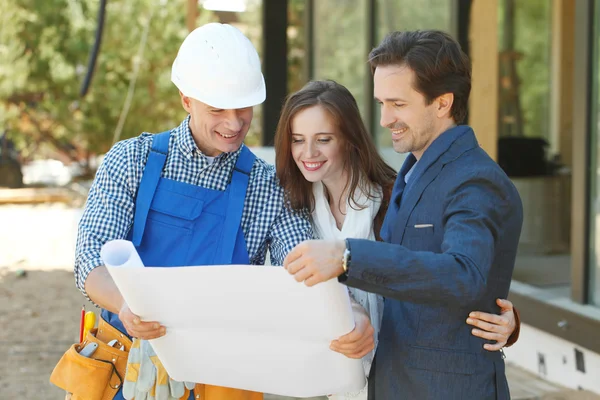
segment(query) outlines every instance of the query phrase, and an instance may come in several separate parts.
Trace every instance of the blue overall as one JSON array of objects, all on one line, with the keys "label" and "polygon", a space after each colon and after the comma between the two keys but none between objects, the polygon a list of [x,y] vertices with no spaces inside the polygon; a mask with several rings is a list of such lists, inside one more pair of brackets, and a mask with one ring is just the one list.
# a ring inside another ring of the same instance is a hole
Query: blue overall
[{"label": "blue overall", "polygon": [[[250,173],[256,157],[247,147],[243,147],[233,171],[231,182],[225,191],[215,190],[160,177],[167,158],[170,132],[164,132],[154,136],[152,146],[140,184],[136,200],[134,222],[128,237],[134,244],[144,264],[153,267],[235,264],[249,264],[249,257],[241,225],[242,212]],[[106,310],[102,310],[102,317],[113,326],[126,334],[126,330],[117,315]],[[121,389],[113,399],[122,400]]]}]

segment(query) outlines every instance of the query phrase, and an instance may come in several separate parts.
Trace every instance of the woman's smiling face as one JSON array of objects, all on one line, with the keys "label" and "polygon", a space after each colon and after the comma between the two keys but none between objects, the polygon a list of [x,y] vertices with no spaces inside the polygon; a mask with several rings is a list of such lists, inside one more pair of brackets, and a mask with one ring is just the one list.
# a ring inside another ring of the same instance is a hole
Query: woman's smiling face
[{"label": "woman's smiling face", "polygon": [[334,120],[328,111],[321,106],[315,105],[299,111],[292,119],[291,124],[292,140],[291,149],[293,158],[301,172],[307,181],[312,182],[324,181],[325,185],[329,182],[343,178],[344,166],[343,141]]}]

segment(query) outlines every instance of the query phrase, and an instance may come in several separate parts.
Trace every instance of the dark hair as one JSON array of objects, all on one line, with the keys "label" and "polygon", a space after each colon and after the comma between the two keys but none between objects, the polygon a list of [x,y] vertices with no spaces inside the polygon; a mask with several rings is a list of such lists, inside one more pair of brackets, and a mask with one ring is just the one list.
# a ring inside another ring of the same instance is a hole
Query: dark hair
[{"label": "dark hair", "polygon": [[276,169],[277,175],[286,195],[286,200],[293,210],[307,209],[313,212],[315,203],[311,183],[306,180],[297,166],[291,154],[292,135],[291,126],[293,117],[299,112],[315,105],[323,107],[332,117],[342,136],[345,158],[344,165],[350,172],[349,190],[351,202],[358,208],[365,205],[357,204],[353,194],[358,186],[368,198],[372,198],[377,194],[372,191],[372,183],[379,185],[383,191],[382,205],[375,219],[374,229],[377,236],[385,215],[396,173],[381,157],[361,118],[355,98],[344,86],[330,80],[309,82],[299,91],[289,95],[282,110],[275,137]]},{"label": "dark hair", "polygon": [[369,55],[369,61],[372,73],[379,66],[384,66],[396,64],[408,66],[416,75],[414,89],[424,95],[428,105],[441,95],[451,92],[454,96],[454,100],[451,110],[451,115],[457,124],[463,123],[466,117],[471,86],[471,64],[469,58],[461,49],[460,45],[447,33],[436,30],[394,32],[387,35],[378,47],[374,48]]}]

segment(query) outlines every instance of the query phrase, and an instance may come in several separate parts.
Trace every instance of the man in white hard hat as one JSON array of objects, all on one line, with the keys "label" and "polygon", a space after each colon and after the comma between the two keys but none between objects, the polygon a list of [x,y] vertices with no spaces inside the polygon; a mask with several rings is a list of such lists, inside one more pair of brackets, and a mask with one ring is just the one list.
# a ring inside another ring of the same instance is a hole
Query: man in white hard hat
[{"label": "man in white hard hat", "polygon": [[[158,399],[187,398],[189,392],[183,384],[170,380],[146,340],[165,335],[165,327],[158,322],[142,321],[130,311],[100,259],[100,248],[107,240],[127,238],[134,243],[145,265],[156,266],[214,265],[225,264],[264,264],[266,253],[269,249],[272,264],[281,266],[287,253],[297,244],[313,236],[308,219],[285,208],[283,193],[276,179],[274,167],[255,157],[243,143],[253,116],[253,107],[265,100],[265,85],[257,52],[249,40],[237,29],[228,25],[212,23],[193,30],[182,44],[172,68],[172,80],[179,90],[183,108],[190,114],[177,128],[156,135],[146,134],[117,143],[107,154],[97,173],[79,226],[75,270],[77,285],[86,297],[103,308],[102,323],[109,323],[103,331],[113,331],[135,338],[129,346],[129,361],[123,387],[114,398]],[[255,400],[264,397],[259,393],[198,384],[194,390],[196,398],[212,400]]]}]

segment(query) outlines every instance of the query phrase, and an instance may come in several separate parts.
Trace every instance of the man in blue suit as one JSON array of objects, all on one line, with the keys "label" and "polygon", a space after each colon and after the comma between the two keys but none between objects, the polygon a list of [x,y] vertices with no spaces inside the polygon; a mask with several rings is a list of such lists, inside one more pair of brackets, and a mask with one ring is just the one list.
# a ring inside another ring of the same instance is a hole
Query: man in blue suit
[{"label": "man in blue suit", "polygon": [[310,286],[336,277],[347,285],[383,295],[385,299],[384,316],[374,365],[370,373],[369,399],[445,399],[510,399],[502,353],[486,351],[482,346],[489,341],[471,335],[469,326],[465,322],[470,310],[478,309],[497,314],[496,298],[507,298],[522,224],[522,205],[516,189],[501,168],[481,149],[471,127],[459,124],[465,119],[471,84],[471,68],[469,59],[450,36],[440,31],[392,32],[368,57],[374,77],[374,94],[381,107],[381,125],[390,129],[395,151],[402,153],[410,152],[397,178],[381,233],[385,243],[355,239],[343,241],[310,241],[301,243],[287,257],[283,265],[298,279]]}]

